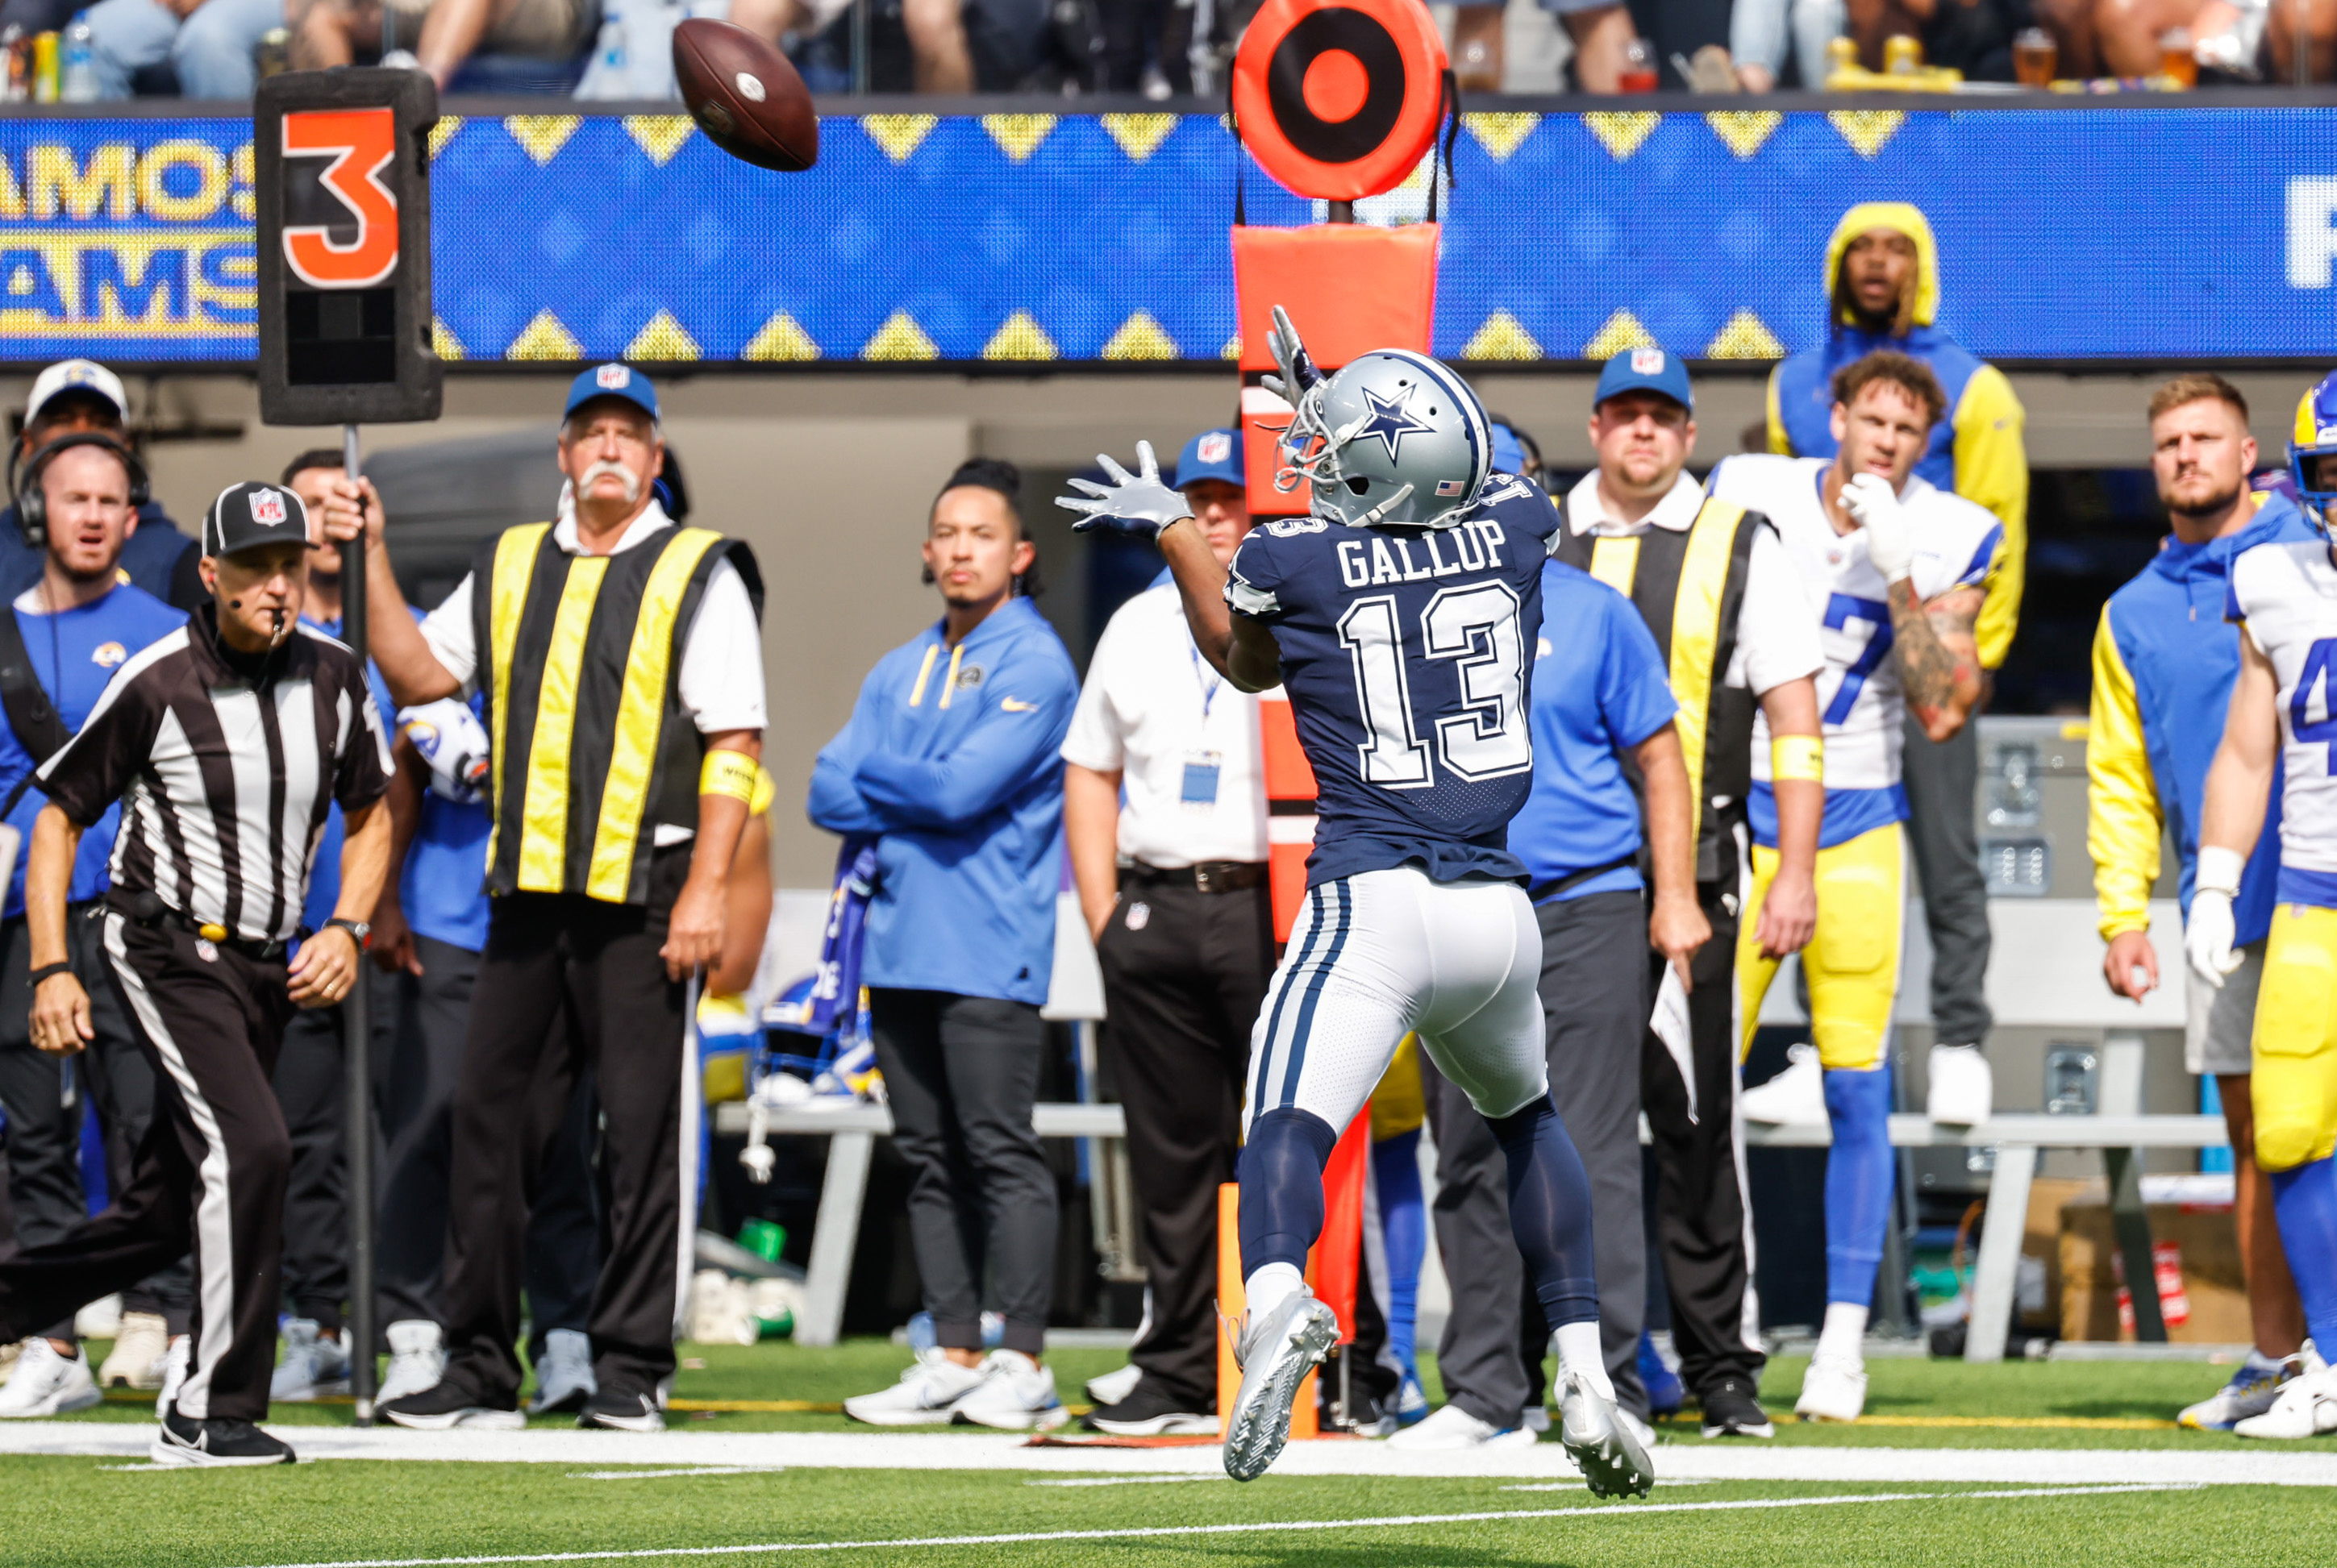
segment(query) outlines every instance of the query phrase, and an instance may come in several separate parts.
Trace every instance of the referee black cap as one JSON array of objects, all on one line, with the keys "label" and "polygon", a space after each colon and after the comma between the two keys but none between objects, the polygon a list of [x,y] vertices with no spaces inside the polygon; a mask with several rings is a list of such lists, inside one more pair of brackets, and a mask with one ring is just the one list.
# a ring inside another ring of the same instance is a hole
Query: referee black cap
[{"label": "referee black cap", "polygon": [[293,539],[310,544],[318,542],[314,525],[299,496],[285,486],[257,481],[241,482],[220,492],[204,517],[200,542],[203,555],[216,559]]}]

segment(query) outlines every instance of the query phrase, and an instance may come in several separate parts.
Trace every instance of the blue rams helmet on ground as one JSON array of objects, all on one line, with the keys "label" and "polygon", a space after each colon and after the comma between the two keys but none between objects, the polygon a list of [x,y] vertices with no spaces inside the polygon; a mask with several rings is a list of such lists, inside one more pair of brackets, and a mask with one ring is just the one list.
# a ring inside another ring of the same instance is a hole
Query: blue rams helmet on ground
[{"label": "blue rams helmet on ground", "polygon": [[2319,483],[2319,458],[2337,457],[2337,372],[2332,372],[2304,393],[2297,406],[2289,454],[2291,474],[2300,499],[2316,511],[2325,512],[2337,500],[2337,490]]},{"label": "blue rams helmet on ground", "polygon": [[1312,482],[1311,512],[1318,518],[1357,527],[1384,523],[1444,529],[1463,521],[1491,471],[1494,433],[1481,403],[1461,377],[1430,357],[1405,349],[1370,351],[1298,394],[1276,484],[1286,492],[1303,481]]}]

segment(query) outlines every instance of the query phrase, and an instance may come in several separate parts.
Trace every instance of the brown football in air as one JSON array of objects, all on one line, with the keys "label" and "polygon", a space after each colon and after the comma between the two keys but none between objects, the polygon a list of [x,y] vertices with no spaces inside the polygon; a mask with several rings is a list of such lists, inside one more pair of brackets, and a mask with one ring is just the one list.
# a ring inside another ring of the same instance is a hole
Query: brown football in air
[{"label": "brown football in air", "polygon": [[816,161],[819,127],[811,97],[795,67],[772,44],[735,24],[706,17],[682,21],[672,37],[673,65],[680,94],[696,123],[714,143],[734,157],[761,167],[784,171],[806,170]]}]

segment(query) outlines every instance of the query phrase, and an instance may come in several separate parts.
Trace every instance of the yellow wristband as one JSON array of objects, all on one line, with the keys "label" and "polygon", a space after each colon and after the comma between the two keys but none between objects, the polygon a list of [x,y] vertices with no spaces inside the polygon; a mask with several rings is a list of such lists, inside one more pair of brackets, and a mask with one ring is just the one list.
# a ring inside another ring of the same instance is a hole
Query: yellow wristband
[{"label": "yellow wristband", "polygon": [[758,763],[756,768],[756,780],[748,808],[750,816],[760,816],[771,807],[776,796],[776,782],[767,769]]},{"label": "yellow wristband", "polygon": [[1771,755],[1773,782],[1800,782],[1823,783],[1823,737],[1818,735],[1780,735],[1772,738]]},{"label": "yellow wristband", "polygon": [[700,795],[726,795],[751,804],[759,766],[755,760],[738,752],[728,750],[715,750],[708,752],[702,766],[699,788]]}]

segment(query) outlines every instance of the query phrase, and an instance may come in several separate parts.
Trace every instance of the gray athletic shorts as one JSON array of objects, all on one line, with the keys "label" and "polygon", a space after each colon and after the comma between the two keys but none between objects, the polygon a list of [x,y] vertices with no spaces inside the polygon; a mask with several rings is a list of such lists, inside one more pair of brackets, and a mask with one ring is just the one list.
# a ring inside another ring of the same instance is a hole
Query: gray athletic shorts
[{"label": "gray athletic shorts", "polygon": [[2261,940],[2238,950],[2244,961],[2218,989],[2207,986],[2185,964],[2186,993],[2185,1066],[2194,1075],[2248,1074],[2252,1069],[2252,1035],[2266,944]]}]

